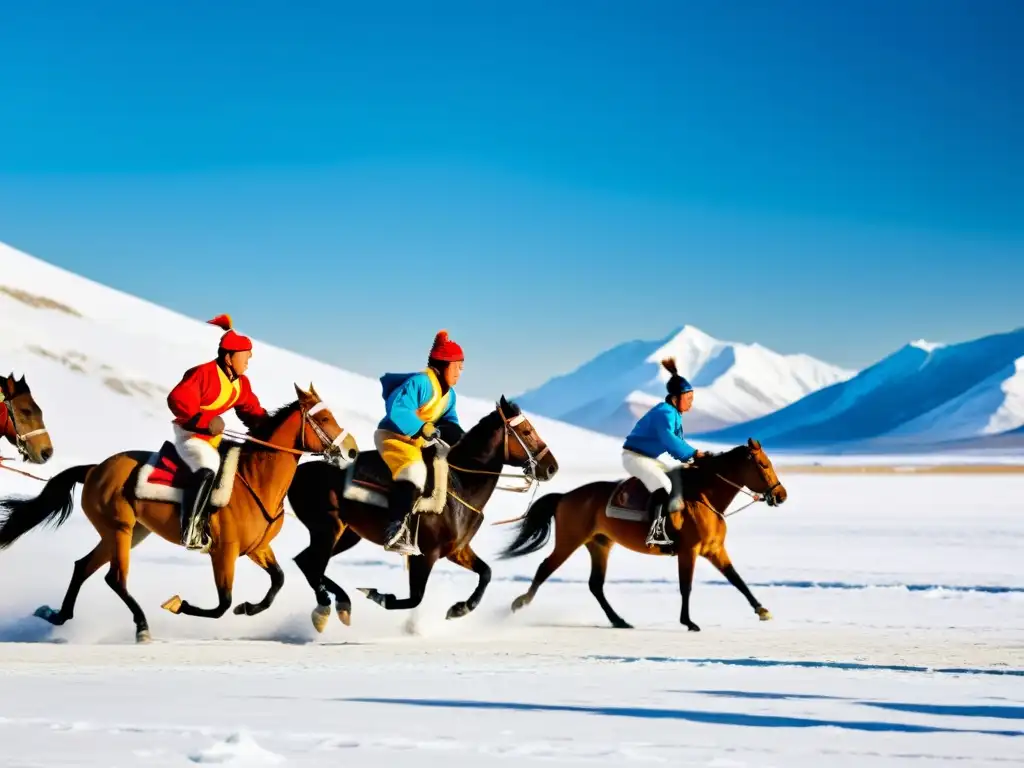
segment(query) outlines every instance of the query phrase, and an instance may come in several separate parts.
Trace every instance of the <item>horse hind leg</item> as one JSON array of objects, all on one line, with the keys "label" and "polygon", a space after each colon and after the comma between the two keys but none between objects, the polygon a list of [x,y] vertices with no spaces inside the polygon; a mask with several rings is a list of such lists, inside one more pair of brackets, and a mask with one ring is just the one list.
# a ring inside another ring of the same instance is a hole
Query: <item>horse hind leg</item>
[{"label": "horse hind leg", "polygon": [[259,603],[246,602],[239,605],[233,611],[235,615],[244,615],[251,616],[256,615],[270,608],[283,586],[285,578],[284,573],[276,558],[270,545],[249,554],[248,558],[267,573],[271,582],[267,593]]},{"label": "horse hind leg", "polygon": [[447,557],[450,561],[477,574],[479,578],[477,587],[466,601],[455,603],[447,613],[446,618],[451,619],[463,616],[473,611],[480,603],[491,578],[491,569],[472,549],[468,544]]},{"label": "horse hind leg", "polygon": [[[339,545],[345,540],[346,528],[334,514],[316,523],[304,520],[310,536],[310,544],[293,558],[294,561],[315,593],[317,604],[311,615],[311,620],[315,629],[319,632],[324,632],[330,615],[331,595],[329,584],[334,584],[324,575],[330,559],[338,552]],[[348,600],[348,616],[341,617],[342,608],[339,604],[339,618],[347,624],[346,618],[350,617],[351,604]],[[333,592],[339,603],[342,601],[337,592]],[[354,533],[355,540],[350,547],[360,540]],[[347,596],[339,587],[338,589],[347,601]]]},{"label": "horse hind leg", "polygon": [[516,598],[512,603],[511,610],[515,612],[525,607],[531,603],[540,587],[584,542],[571,537],[566,526],[558,526],[556,520],[555,545],[553,552],[539,565],[534,578],[527,592]]},{"label": "horse hind leg", "polygon": [[[151,638],[147,620],[143,611],[137,602],[127,590],[127,582],[130,558],[130,551],[135,544],[134,529],[134,523],[119,526],[114,533],[114,539],[113,556],[110,561],[110,568],[105,579],[106,583],[122,600],[131,612],[136,626],[136,642],[148,642]],[[146,537],[142,535],[139,540]]]},{"label": "horse hind leg", "polygon": [[73,573],[60,609],[56,611],[47,605],[41,606],[35,611],[34,615],[47,621],[56,626],[60,626],[74,618],[74,610],[80,590],[85,581],[104,565],[110,561],[113,551],[113,544],[108,541],[101,541],[86,555],[75,562]]},{"label": "horse hind leg", "polygon": [[620,617],[610,605],[604,594],[604,586],[608,560],[613,543],[606,536],[600,535],[586,544],[591,557],[591,572],[589,580],[589,587],[591,592],[597,600],[611,624],[616,628],[632,628],[630,624]]}]

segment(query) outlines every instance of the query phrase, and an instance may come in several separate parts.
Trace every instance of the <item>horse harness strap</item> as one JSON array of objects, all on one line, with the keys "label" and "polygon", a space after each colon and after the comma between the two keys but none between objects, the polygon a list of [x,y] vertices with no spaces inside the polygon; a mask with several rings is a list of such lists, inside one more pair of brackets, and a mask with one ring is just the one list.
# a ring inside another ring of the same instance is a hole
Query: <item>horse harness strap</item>
[{"label": "horse harness strap", "polygon": [[262,500],[255,490],[240,471],[238,477],[254,498],[263,515],[268,526],[278,521],[284,515],[284,507],[282,501],[281,511],[277,516],[271,516]]}]

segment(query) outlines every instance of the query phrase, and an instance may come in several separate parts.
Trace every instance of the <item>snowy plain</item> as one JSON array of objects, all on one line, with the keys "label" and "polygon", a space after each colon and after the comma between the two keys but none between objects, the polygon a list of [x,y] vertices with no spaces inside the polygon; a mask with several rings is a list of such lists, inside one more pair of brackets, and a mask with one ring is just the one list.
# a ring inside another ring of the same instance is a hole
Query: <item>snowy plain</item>
[{"label": "snowy plain", "polygon": [[[484,526],[475,547],[495,570],[489,590],[475,614],[445,621],[446,607],[471,592],[476,578],[445,562],[435,569],[424,603],[412,613],[386,612],[352,589],[370,585],[405,594],[403,560],[364,543],[333,561],[328,572],[355,597],[351,628],[333,619],[322,636],[309,624],[313,596],[289,558],[306,544],[305,529],[290,517],[276,546],[288,580],[274,607],[263,616],[207,620],[169,615],[158,604],[174,593],[211,605],[215,597],[208,559],[151,539],[134,551],[130,587],[148,613],[155,639],[151,645],[135,646],[130,615],[98,575],[85,585],[74,621],[56,629],[30,615],[39,604],[59,604],[74,560],[91,547],[95,534],[80,514],[58,531],[34,531],[0,557],[0,764],[12,766],[370,765],[421,766],[648,764],[716,766],[921,765],[1013,765],[1024,757],[1024,574],[1020,563],[1024,477],[782,476],[791,498],[781,509],[751,508],[731,518],[729,546],[736,566],[775,618],[759,623],[742,598],[707,563],[699,562],[692,609],[700,634],[681,629],[675,561],[614,550],[606,594],[634,630],[612,630],[588,590],[589,558],[581,550],[542,588],[531,607],[512,615],[508,606],[526,587],[546,550],[521,560],[499,561],[494,555],[511,532],[506,527]],[[263,573],[243,561],[236,582],[236,602],[264,593]],[[522,511],[523,496],[503,493],[487,511],[495,521]],[[555,488],[584,481],[578,475],[557,478]]]},{"label": "snowy plain", "polygon": [[[447,607],[471,593],[476,577],[446,562],[435,567],[423,605],[411,613],[385,612],[354,590],[366,585],[404,595],[408,587],[402,559],[364,543],[334,560],[328,571],[355,599],[351,628],[333,618],[322,636],[309,623],[314,598],[291,559],[307,542],[306,530],[291,517],[274,545],[287,579],[274,607],[263,615],[209,620],[172,615],[158,608],[173,593],[203,605],[216,601],[209,560],[152,537],[133,552],[129,587],[148,615],[155,642],[136,646],[130,614],[97,574],[84,586],[73,621],[57,629],[31,615],[38,606],[60,604],[75,560],[95,545],[96,533],[78,510],[61,530],[35,530],[0,555],[0,766],[179,767],[199,765],[366,766],[690,765],[711,767],[857,765],[1013,766],[1024,762],[1024,475],[863,475],[787,474],[786,464],[816,462],[812,455],[777,461],[790,499],[779,509],[752,507],[730,519],[729,549],[737,568],[775,618],[760,623],[741,597],[707,563],[699,562],[691,611],[702,632],[689,634],[678,625],[679,601],[675,560],[612,551],[606,593],[634,630],[612,630],[588,589],[589,557],[579,551],[542,587],[531,607],[513,615],[509,609],[552,546],[518,561],[495,558],[512,530],[485,523],[473,546],[493,567],[493,580],[478,610],[465,618],[445,621]],[[15,466],[47,477],[74,463],[98,461],[115,450],[156,447],[170,434],[164,396],[186,367],[208,359],[218,331],[0,246],[1,286],[30,294],[0,293],[0,364],[28,377],[53,436],[56,457],[44,467]],[[378,382],[258,342],[251,373],[269,408],[293,396],[292,384],[313,382],[365,447],[381,411]],[[599,477],[620,477],[617,440],[530,416],[563,468],[547,490],[564,490]],[[264,595],[267,577],[247,560],[237,566],[235,603]],[[488,522],[522,514],[528,497],[504,492],[487,505]],[[35,494],[38,482],[0,471],[0,494]],[[460,397],[464,422],[476,422],[494,403]],[[949,462],[948,456],[898,457],[901,464]],[[857,457],[833,457],[822,463],[858,463]],[[54,311],[40,297],[66,305]]]}]

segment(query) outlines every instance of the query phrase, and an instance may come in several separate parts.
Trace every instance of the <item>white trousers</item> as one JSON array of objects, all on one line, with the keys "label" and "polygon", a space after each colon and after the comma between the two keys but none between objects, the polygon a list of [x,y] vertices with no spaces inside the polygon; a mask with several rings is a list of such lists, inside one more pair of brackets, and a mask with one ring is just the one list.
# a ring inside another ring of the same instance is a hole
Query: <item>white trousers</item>
[{"label": "white trousers", "polygon": [[622,456],[622,465],[630,475],[639,479],[651,494],[659,489],[663,489],[671,495],[672,489],[672,484],[664,466],[657,460],[624,449]]},{"label": "white trousers", "polygon": [[192,433],[174,424],[174,444],[181,458],[192,472],[196,472],[202,469],[208,469],[216,473],[220,466],[220,456],[218,450],[206,441],[198,438]]},{"label": "white trousers", "polygon": [[[397,481],[404,481],[411,482],[422,495],[426,485],[428,471],[425,463],[421,461],[412,463],[402,468],[394,479]],[[374,433],[374,443],[378,452],[383,452],[383,440],[388,437],[390,433],[385,430],[376,430]]]}]

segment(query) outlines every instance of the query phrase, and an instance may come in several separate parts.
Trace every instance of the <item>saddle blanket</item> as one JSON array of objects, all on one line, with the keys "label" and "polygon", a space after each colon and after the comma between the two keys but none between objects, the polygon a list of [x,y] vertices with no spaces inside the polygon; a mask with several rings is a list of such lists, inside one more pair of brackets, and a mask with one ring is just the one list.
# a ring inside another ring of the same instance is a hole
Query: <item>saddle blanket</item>
[{"label": "saddle blanket", "polygon": [[[190,480],[192,473],[180,457],[172,442],[166,440],[160,450],[152,454],[146,464],[140,467],[135,492],[137,499],[175,503],[180,503],[183,497],[183,489]],[[221,464],[209,501],[210,507],[219,508],[228,505],[237,470],[241,445],[222,442],[220,451]]]},{"label": "saddle blanket", "polygon": [[648,506],[651,495],[641,481],[633,476],[618,483],[612,493],[606,506],[605,514],[608,518],[632,521],[647,521],[651,520]]},{"label": "saddle blanket", "polygon": [[[355,462],[351,463],[345,471],[342,495],[345,499],[385,509],[388,509],[390,491],[394,484],[390,470],[377,451],[360,452]],[[436,454],[431,464],[424,493],[416,504],[415,511],[438,514],[444,511],[448,487],[448,463],[446,457]]]}]

